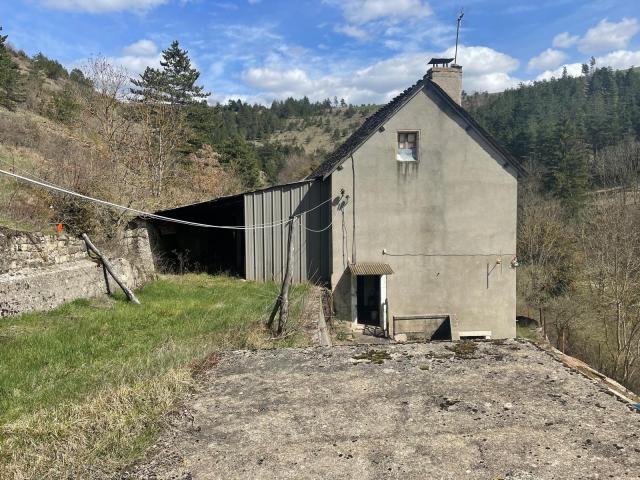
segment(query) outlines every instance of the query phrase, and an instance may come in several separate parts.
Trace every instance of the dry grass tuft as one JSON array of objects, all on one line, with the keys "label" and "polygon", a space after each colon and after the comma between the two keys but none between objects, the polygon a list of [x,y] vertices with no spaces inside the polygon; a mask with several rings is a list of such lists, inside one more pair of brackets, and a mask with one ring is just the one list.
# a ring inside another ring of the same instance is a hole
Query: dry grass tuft
[{"label": "dry grass tuft", "polygon": [[381,350],[374,350],[372,349],[365,352],[357,355],[352,358],[355,360],[367,360],[373,364],[383,364],[385,359],[390,361],[391,357],[387,351]]},{"label": "dry grass tuft", "polygon": [[462,358],[473,358],[478,346],[477,344],[471,341],[463,341],[456,343],[452,346],[446,346],[447,349],[455,353],[456,356]]},{"label": "dry grass tuft", "polygon": [[67,405],[34,413],[2,426],[0,432],[3,439],[3,446],[0,461],[3,465],[3,478],[26,479],[90,478],[95,479],[108,478],[134,458],[140,454],[145,445],[145,439],[157,432],[162,425],[164,415],[194,383],[188,370],[171,370],[161,377],[101,392],[83,403]]},{"label": "dry grass tuft", "polygon": [[207,355],[201,359],[195,359],[191,362],[190,367],[191,377],[197,380],[203,378],[207,373],[218,365],[220,359],[220,355],[216,352],[212,352]]}]

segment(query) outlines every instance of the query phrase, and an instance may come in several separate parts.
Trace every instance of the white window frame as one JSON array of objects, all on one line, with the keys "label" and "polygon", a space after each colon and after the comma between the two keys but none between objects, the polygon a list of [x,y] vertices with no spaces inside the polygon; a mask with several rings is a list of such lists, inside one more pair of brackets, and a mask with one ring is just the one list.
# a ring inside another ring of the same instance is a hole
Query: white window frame
[{"label": "white window frame", "polygon": [[[421,131],[418,129],[402,129],[396,131],[395,140],[395,158],[396,162],[401,163],[406,163],[408,164],[420,162],[421,156]],[[412,133],[416,134],[416,159],[411,161],[404,161],[398,160],[399,146],[399,138],[400,134],[412,134]]]}]

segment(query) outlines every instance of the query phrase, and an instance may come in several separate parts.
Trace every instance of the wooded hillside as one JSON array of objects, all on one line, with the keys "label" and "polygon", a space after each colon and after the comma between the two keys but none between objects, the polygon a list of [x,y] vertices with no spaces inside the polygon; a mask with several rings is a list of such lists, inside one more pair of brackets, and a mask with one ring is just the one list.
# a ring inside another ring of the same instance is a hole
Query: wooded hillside
[{"label": "wooded hillside", "polygon": [[[6,37],[2,37],[0,48],[0,165],[17,173],[44,180],[84,194],[145,210],[150,210],[203,200],[281,182],[299,180],[305,177],[338,142],[357,128],[372,107],[348,105],[337,99],[313,102],[306,98],[275,101],[268,107],[233,100],[224,105],[208,105],[206,98],[209,94],[197,85],[199,72],[191,67],[188,55],[176,41],[163,52],[163,63],[159,69],[149,69],[137,77],[102,58],[92,58],[82,68],[69,71],[58,62],[40,53],[31,57],[8,46]],[[0,224],[26,229],[46,229],[57,223],[64,223],[73,231],[101,231],[105,225],[119,225],[126,218],[59,195],[55,195],[3,177],[0,181]]]},{"label": "wooded hillside", "polygon": [[477,94],[464,99],[474,116],[519,159],[527,165],[531,175],[520,181],[518,255],[522,266],[518,272],[518,310],[520,315],[537,319],[545,334],[561,350],[583,359],[599,370],[637,391],[640,385],[640,185],[640,73],[636,68],[621,72],[598,67],[593,63],[583,66],[583,75],[577,78],[567,76],[491,95]]},{"label": "wooded hillside", "polygon": [[621,167],[617,163],[606,159],[614,147],[640,139],[640,71],[634,68],[624,71],[614,71],[609,68],[597,68],[594,60],[589,65],[583,65],[583,74],[579,77],[570,77],[566,73],[560,78],[521,86],[515,89],[492,95],[478,93],[465,97],[464,103],[476,119],[489,131],[520,161],[543,176],[545,190],[575,207],[582,201],[586,191],[602,187],[607,181],[602,177],[615,173],[611,170]]}]

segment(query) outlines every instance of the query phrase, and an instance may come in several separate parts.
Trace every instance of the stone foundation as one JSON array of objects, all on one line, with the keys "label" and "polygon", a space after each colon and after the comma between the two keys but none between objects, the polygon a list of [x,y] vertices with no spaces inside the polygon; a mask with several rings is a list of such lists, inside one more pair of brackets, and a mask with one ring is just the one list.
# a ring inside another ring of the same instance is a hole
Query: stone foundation
[{"label": "stone foundation", "polygon": [[[102,268],[99,263],[88,256],[83,239],[60,235],[48,235],[2,230],[0,234],[0,317],[32,311],[50,309],[72,300],[98,296],[107,292]],[[143,228],[133,228],[125,231],[115,244],[115,249],[104,248],[104,252],[111,260],[117,272],[128,286],[135,289],[154,278],[155,274],[147,230]],[[111,290],[115,291],[119,288],[111,278]]]}]

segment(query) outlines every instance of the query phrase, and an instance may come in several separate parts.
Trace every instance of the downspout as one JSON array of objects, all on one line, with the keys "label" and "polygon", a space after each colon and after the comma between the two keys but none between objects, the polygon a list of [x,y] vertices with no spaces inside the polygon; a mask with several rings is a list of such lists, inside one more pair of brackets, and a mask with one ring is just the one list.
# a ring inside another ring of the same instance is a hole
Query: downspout
[{"label": "downspout", "polygon": [[352,172],[352,264],[356,264],[356,189],[355,172],[355,168],[353,154],[351,154]]}]

